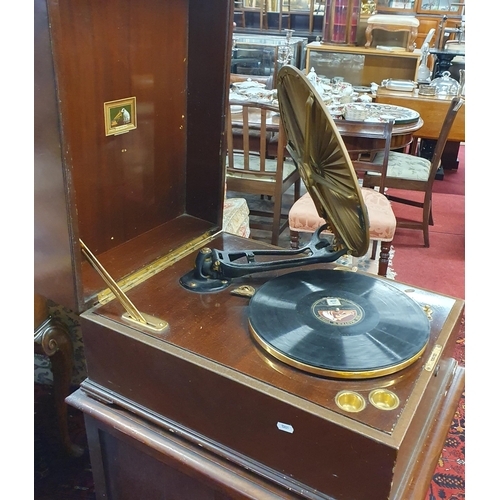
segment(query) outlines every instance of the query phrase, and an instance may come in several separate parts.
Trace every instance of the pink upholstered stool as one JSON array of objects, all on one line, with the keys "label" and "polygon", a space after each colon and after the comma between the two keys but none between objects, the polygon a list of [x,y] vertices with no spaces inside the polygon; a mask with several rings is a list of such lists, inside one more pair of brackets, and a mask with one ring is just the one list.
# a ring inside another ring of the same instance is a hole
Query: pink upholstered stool
[{"label": "pink upholstered stool", "polygon": [[[390,247],[396,230],[396,219],[392,209],[390,201],[376,190],[367,188],[361,188],[362,195],[367,208],[369,223],[369,235],[371,240],[375,242],[381,241],[381,249],[379,259],[378,275],[382,276],[386,276],[388,267]],[[318,215],[316,208],[308,192],[294,203],[289,212],[289,223],[291,248],[296,249],[299,245],[299,233],[303,232],[308,233],[312,233],[323,224],[325,224],[325,220]],[[371,258],[375,259],[375,252],[372,252]],[[375,244],[373,249],[376,250]]]}]

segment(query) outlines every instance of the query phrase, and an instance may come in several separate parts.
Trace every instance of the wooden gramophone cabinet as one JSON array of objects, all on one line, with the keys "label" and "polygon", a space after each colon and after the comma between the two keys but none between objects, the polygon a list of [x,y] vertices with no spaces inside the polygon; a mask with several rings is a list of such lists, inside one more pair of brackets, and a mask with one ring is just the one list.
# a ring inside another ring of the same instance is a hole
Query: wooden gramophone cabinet
[{"label": "wooden gramophone cabinet", "polygon": [[[193,267],[196,254],[202,246],[228,250],[266,248],[262,243],[221,233],[224,184],[224,117],[228,86],[233,3],[226,0],[106,0],[36,0],[35,5],[35,74],[36,90],[35,157],[35,291],[80,313],[89,378],[66,401],[84,412],[98,499],[291,498],[363,500],[424,498],[463,385],[464,372],[451,357],[464,302],[400,283],[393,284],[428,310],[431,320],[431,340],[421,359],[397,374],[362,381],[329,379],[305,373],[271,358],[252,340],[247,327],[247,298],[230,294],[234,286],[217,293],[197,294],[181,288],[178,280]],[[153,317],[168,328],[150,329],[123,319],[124,309],[81,253],[81,239],[142,314]],[[367,401],[374,389],[397,395],[400,403],[388,411],[369,403],[356,414],[334,402],[341,391],[355,392]],[[256,288],[279,273],[272,272],[235,280],[233,285],[250,284]],[[117,120],[133,111],[132,99],[137,111],[127,122]]]}]

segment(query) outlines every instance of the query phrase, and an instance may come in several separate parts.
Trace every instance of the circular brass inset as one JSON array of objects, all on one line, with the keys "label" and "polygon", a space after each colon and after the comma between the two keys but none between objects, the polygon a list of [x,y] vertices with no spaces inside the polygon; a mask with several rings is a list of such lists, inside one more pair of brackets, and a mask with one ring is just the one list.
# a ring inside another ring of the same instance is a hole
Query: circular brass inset
[{"label": "circular brass inset", "polygon": [[335,401],[338,407],[345,411],[350,412],[358,412],[362,411],[366,407],[366,403],[363,397],[359,394],[355,392],[347,390],[339,392],[336,397]]},{"label": "circular brass inset", "polygon": [[371,391],[369,395],[369,402],[377,408],[383,410],[392,410],[398,407],[400,403],[398,396],[394,393],[386,389],[376,389]]}]

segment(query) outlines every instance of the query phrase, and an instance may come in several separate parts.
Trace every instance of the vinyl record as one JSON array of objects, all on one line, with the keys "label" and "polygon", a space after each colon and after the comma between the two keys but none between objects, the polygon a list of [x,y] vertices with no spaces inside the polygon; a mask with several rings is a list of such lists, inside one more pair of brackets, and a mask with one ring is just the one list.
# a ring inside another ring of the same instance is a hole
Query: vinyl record
[{"label": "vinyl record", "polygon": [[257,342],[273,356],[288,364],[309,372],[332,377],[351,378],[367,378],[381,376],[396,372],[411,364],[421,355],[429,340],[430,326],[427,316],[421,307],[403,292],[383,280],[349,271],[335,270],[311,270],[290,273],[271,280],[262,286],[251,299],[249,307],[249,319],[250,329]]}]

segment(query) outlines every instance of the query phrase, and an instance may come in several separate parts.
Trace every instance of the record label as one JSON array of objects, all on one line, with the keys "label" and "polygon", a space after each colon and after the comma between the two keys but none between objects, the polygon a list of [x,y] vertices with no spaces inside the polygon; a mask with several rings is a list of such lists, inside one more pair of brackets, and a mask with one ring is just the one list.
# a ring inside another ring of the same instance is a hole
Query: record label
[{"label": "record label", "polygon": [[350,378],[366,378],[386,375],[402,369],[412,363],[421,356],[429,340],[430,326],[427,316],[421,307],[403,292],[381,279],[348,271],[318,269],[288,273],[265,283],[252,297],[249,307],[249,324],[252,335],[265,350],[281,361],[309,372],[327,376]]},{"label": "record label", "polygon": [[315,302],[312,307],[312,312],[319,320],[332,325],[345,326],[355,324],[363,318],[364,312],[355,302],[340,298],[326,297]]}]

